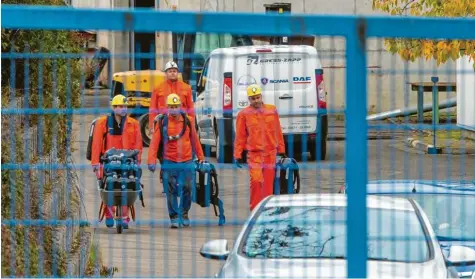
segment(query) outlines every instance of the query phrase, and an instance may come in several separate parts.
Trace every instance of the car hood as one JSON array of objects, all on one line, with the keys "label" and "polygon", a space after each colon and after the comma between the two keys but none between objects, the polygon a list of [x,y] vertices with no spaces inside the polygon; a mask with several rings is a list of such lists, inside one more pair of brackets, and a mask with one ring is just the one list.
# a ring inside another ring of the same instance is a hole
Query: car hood
[{"label": "car hood", "polygon": [[[347,278],[346,260],[338,259],[322,259],[318,260],[314,259],[295,259],[291,260],[285,259],[274,260],[270,259],[265,260],[261,259],[250,259],[239,256],[234,256],[224,265],[219,277],[228,278],[236,277],[240,278],[244,277],[265,278]],[[424,263],[401,263],[377,261],[368,261],[367,274],[367,278],[446,278],[446,270],[442,262],[438,267],[435,261],[431,261]]]}]

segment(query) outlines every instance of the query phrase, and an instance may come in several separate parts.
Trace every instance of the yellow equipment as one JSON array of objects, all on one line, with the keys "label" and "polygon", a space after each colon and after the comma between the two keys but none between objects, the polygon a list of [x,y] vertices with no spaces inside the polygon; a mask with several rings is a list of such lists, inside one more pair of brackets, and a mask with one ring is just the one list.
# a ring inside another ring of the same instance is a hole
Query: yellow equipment
[{"label": "yellow equipment", "polygon": [[253,84],[249,86],[248,85],[247,92],[248,97],[252,97],[258,95],[260,95],[262,93],[262,89],[257,85],[255,84]]},{"label": "yellow equipment", "polygon": [[[160,70],[142,70],[138,71],[132,71],[118,72],[113,74],[112,96],[119,94],[122,94],[128,97],[128,107],[131,108],[138,106],[148,108],[150,105],[150,101],[153,90],[160,84],[166,80],[166,76],[164,72]],[[178,76],[178,80],[183,80],[180,72]]]}]

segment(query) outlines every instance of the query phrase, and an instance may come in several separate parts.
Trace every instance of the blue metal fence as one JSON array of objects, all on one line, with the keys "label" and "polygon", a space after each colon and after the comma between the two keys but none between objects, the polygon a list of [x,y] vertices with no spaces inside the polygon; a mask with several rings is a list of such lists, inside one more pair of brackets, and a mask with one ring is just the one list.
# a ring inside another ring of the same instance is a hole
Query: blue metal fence
[{"label": "blue metal fence", "polygon": [[[395,38],[454,39],[475,40],[475,19],[375,17],[297,15],[292,16],[230,13],[163,12],[134,10],[102,10],[2,5],[2,28],[28,30],[79,30],[194,33],[198,32],[238,34],[291,36],[296,34],[306,36],[339,36],[345,39],[346,58],[345,89],[346,87],[344,118],[348,120],[345,126],[346,135],[344,164],[333,163],[308,167],[318,173],[323,169],[345,168],[345,185],[349,190],[347,208],[347,248],[347,276],[353,278],[367,277],[368,217],[367,209],[368,151],[367,135],[369,130],[404,129],[395,125],[368,125],[367,45],[370,38]],[[177,271],[188,267],[178,259],[168,259],[168,252],[160,255],[152,248],[147,256],[141,250],[160,242],[168,250],[182,249],[185,242],[197,242],[196,231],[205,229],[207,219],[193,221],[198,227],[191,232],[177,232],[179,243],[168,243],[176,240],[174,236],[169,240],[173,232],[164,229],[162,235],[152,237],[133,251],[121,242],[129,240],[137,241],[152,229],[145,225],[166,225],[169,219],[143,215],[138,217],[135,235],[125,233],[119,237],[110,232],[108,245],[117,241],[117,248],[104,255],[106,264],[118,265],[119,269],[136,268],[134,277],[151,276],[164,277],[156,272],[158,265],[165,265],[165,276],[178,277],[182,274],[171,274],[167,272],[170,265],[178,265]],[[73,128],[73,115],[81,115],[80,124],[85,125],[87,130],[90,123],[84,121],[83,116],[103,114],[109,112],[108,104],[91,108],[73,108],[69,92],[65,98],[67,104],[61,107],[55,99],[52,108],[28,108],[29,95],[26,91],[23,96],[26,105],[17,108],[12,105],[15,98],[12,92],[9,109],[2,106],[2,123],[5,116],[62,115],[67,116],[65,132],[71,135]],[[22,170],[26,171],[47,170],[54,174],[72,168],[82,173],[79,178],[82,182],[90,173],[90,164],[67,161],[60,162],[53,159],[42,163],[31,163],[28,155],[23,163],[12,158],[7,162],[2,161],[2,178],[5,171]],[[87,221],[94,223],[97,218],[82,216],[80,220],[71,221],[60,217],[61,211],[48,218],[34,218],[18,219],[14,216],[2,216],[2,231],[5,226],[77,225]],[[78,55],[65,53],[27,53],[11,52],[2,54],[2,60],[25,59],[74,59]],[[145,185],[145,206],[152,206],[152,211],[164,206],[154,202],[147,205],[147,201],[159,195],[162,188],[156,175],[150,175],[152,182]],[[9,204],[14,212],[16,207],[31,208],[28,198],[23,205],[15,205],[15,179],[20,179],[10,172]],[[66,147],[67,158],[72,158],[72,136],[68,136],[66,142],[53,142],[56,154]],[[230,212],[242,207],[247,208],[248,201],[234,199],[233,203],[225,204],[225,211]],[[238,181],[233,177],[225,191],[227,195],[235,194]],[[82,185],[82,200],[94,190],[96,185]],[[198,261],[199,252],[193,247],[193,273],[202,262]],[[24,181],[26,186],[44,188],[42,181],[30,182],[26,174]],[[14,125],[9,132],[11,136],[9,150],[13,155],[15,148]],[[151,266],[142,266],[140,258],[145,256],[152,257]],[[39,122],[38,129],[51,129],[52,137],[56,137],[58,131]],[[235,175],[239,174],[234,167],[218,164],[218,170],[233,169]],[[227,220],[227,225],[242,225],[245,220]],[[84,142],[79,145],[81,154],[85,154]],[[206,273],[211,276],[216,271],[209,267]],[[8,264],[14,271],[16,262],[12,261]],[[28,239],[25,235],[25,249],[29,249]],[[28,262],[28,254],[25,250],[23,261]],[[409,169],[405,169],[405,177],[410,178]],[[123,253],[122,260],[118,263],[118,253]],[[72,178],[68,176],[66,184],[70,186]],[[98,195],[95,199],[96,206],[101,202]],[[473,176],[468,173],[468,179],[475,180]],[[215,218],[211,212],[206,218]],[[337,111],[328,109],[329,115]],[[209,226],[215,226],[217,222],[210,222]],[[2,131],[3,142],[6,131]],[[68,187],[67,192],[76,191]],[[235,238],[239,229],[235,228]],[[25,146],[25,155],[29,153]],[[305,168],[305,162],[300,168]],[[209,230],[206,237],[211,235]]]}]

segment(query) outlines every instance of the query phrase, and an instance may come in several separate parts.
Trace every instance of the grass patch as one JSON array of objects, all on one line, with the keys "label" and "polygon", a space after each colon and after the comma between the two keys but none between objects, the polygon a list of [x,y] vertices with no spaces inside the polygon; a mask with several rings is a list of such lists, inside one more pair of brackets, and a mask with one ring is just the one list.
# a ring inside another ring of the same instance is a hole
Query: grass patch
[{"label": "grass patch", "polygon": [[103,264],[102,257],[101,253],[97,244],[92,244],[87,262],[85,274],[86,277],[93,277],[97,276],[98,271],[100,277],[113,277],[116,272],[118,272],[118,268],[116,267],[108,267],[104,265]]},{"label": "grass patch", "polygon": [[[471,148],[469,149],[475,148],[475,141],[464,137],[461,130],[450,130],[446,131],[442,130],[440,131],[436,131],[435,137],[436,141],[436,147],[455,148],[463,149],[466,148]],[[427,144],[433,144],[433,136],[432,132],[426,131],[423,133],[416,133],[413,137]]]},{"label": "grass patch", "polygon": [[[456,123],[457,118],[457,114],[456,111],[439,111],[439,124],[443,124]],[[416,124],[418,120],[418,116],[419,115],[415,114],[414,115],[404,116],[400,116],[393,118],[398,124],[406,123],[409,124]],[[423,123],[426,124],[432,124],[433,114],[430,110],[429,112],[425,112],[423,115]]]}]

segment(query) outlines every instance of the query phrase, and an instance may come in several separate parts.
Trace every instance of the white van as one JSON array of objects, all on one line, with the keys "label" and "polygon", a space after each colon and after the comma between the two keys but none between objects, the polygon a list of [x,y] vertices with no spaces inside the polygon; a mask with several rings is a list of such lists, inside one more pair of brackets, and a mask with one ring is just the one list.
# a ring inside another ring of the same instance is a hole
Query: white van
[{"label": "white van", "polygon": [[285,141],[287,155],[296,158],[305,151],[310,152],[312,159],[316,159],[317,151],[317,145],[321,147],[320,158],[324,161],[326,153],[327,124],[326,107],[326,93],[323,80],[323,69],[317,51],[314,47],[303,45],[256,45],[248,46],[214,49],[206,60],[200,77],[197,82],[195,107],[196,115],[196,124],[203,149],[208,145],[216,149],[216,156],[219,162],[232,162],[235,128],[235,124],[237,113],[248,105],[246,89],[250,84],[258,84],[263,88],[263,102],[275,105],[279,113]]}]

